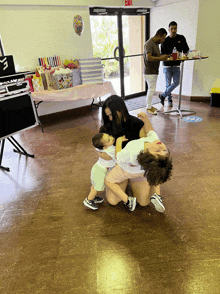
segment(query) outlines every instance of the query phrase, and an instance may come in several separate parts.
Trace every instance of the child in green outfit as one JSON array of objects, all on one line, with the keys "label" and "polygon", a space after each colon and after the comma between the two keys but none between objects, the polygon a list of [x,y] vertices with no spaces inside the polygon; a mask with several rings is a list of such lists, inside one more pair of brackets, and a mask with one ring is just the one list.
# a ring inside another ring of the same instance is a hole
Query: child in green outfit
[{"label": "child in green outfit", "polygon": [[98,152],[102,152],[105,158],[105,159],[99,157],[98,161],[96,162],[92,168],[91,173],[91,184],[92,182],[91,190],[88,196],[83,202],[84,205],[92,209],[97,211],[98,207],[95,203],[101,203],[104,199],[101,197],[97,196],[97,192],[100,191],[104,191],[105,187],[104,181],[108,170],[114,167],[116,162],[115,155],[115,146],[113,145],[115,141],[115,138],[105,133],[97,133],[92,139],[92,141],[93,145]]}]

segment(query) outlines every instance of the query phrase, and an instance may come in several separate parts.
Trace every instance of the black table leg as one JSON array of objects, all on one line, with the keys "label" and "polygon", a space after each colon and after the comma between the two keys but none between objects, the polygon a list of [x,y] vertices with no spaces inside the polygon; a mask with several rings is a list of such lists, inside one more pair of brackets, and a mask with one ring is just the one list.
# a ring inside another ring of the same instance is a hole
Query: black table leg
[{"label": "black table leg", "polygon": [[35,107],[38,120],[39,123],[41,127],[42,131],[43,132],[44,132],[42,123],[41,122],[38,115],[38,110],[37,110],[39,106],[43,101],[37,102],[34,101],[34,103]]},{"label": "black table leg", "polygon": [[187,110],[181,110],[181,101],[182,87],[183,73],[184,65],[184,61],[181,61],[181,65],[180,80],[179,98],[178,99],[178,108],[175,110],[174,110],[163,112],[163,114],[167,114],[175,112],[177,112],[180,116],[182,119],[182,112],[187,112],[193,114],[197,113],[195,111]]}]

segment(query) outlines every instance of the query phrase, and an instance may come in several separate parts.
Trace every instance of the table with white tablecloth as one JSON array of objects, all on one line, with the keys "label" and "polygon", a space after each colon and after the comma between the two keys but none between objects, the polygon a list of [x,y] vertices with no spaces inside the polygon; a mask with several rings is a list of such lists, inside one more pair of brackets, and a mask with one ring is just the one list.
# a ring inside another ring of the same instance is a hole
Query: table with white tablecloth
[{"label": "table with white tablecloth", "polygon": [[73,87],[60,90],[54,90],[38,92],[32,92],[32,96],[33,100],[37,102],[42,101],[69,101],[82,100],[93,99],[104,96],[108,94],[115,94],[115,91],[113,87],[111,82],[102,82],[104,83],[92,84],[84,84],[78,85]]},{"label": "table with white tablecloth", "polygon": [[[69,101],[84,100],[93,99],[91,106],[92,105],[96,105],[100,106],[102,105],[101,101],[101,97],[106,95],[108,94],[112,95],[116,94],[114,89],[112,83],[108,81],[108,82],[99,83],[95,84],[83,84],[79,85],[69,88],[58,90],[54,90],[38,92],[32,92],[31,95],[36,107],[36,109],[39,107],[40,103],[47,101],[61,101]],[[93,103],[95,98],[99,98],[99,103],[97,104]],[[43,128],[41,123],[39,117],[38,118],[43,132]]]}]

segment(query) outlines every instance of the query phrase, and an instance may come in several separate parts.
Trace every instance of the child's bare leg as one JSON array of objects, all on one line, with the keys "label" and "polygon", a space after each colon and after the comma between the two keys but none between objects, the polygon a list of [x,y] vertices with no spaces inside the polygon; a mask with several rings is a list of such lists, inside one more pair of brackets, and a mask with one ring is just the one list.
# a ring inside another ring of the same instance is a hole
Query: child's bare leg
[{"label": "child's bare leg", "polygon": [[91,188],[91,190],[88,196],[88,200],[92,200],[96,197],[97,193],[98,192],[94,189],[94,185],[92,185]]},{"label": "child's bare leg", "polygon": [[160,195],[160,185],[156,186],[153,186],[153,194],[156,193],[158,195]]},{"label": "child's bare leg", "polygon": [[127,195],[118,184],[108,182],[105,178],[105,183],[106,187],[107,187],[117,196],[123,201],[126,203],[128,202],[128,197]]},{"label": "child's bare leg", "polygon": [[[106,197],[108,202],[112,205],[117,205],[121,200],[121,198],[120,198],[116,195],[107,187],[106,188]],[[123,182],[119,183],[119,185],[123,191],[125,191],[128,183],[128,180],[124,180]]]}]

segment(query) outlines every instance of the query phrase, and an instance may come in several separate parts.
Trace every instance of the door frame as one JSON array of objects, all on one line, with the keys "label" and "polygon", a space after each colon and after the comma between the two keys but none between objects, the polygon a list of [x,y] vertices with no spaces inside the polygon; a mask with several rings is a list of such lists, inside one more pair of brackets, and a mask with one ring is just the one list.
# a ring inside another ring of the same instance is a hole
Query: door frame
[{"label": "door frame", "polygon": [[[145,91],[132,94],[125,96],[124,81],[124,58],[128,57],[132,57],[141,56],[144,54],[140,54],[130,55],[124,56],[123,41],[123,37],[122,16],[125,15],[145,15],[145,42],[149,39],[150,33],[150,9],[148,8],[122,8],[102,7],[90,7],[90,15],[102,16],[103,14],[104,16],[111,15],[117,15],[118,35],[119,58],[120,86],[121,84],[121,97],[125,100],[137,97],[144,95],[146,95],[147,91],[147,84],[145,81]],[[101,58],[101,60],[107,60],[115,58],[113,57],[111,58]]]}]

